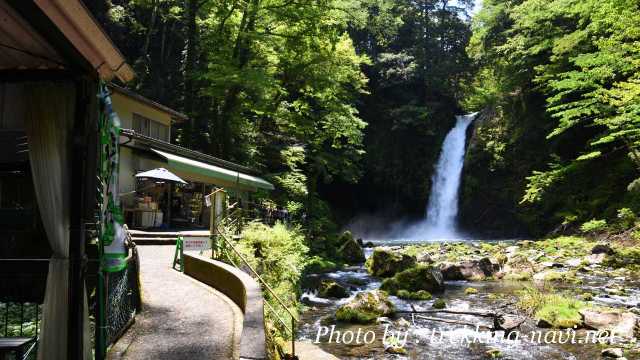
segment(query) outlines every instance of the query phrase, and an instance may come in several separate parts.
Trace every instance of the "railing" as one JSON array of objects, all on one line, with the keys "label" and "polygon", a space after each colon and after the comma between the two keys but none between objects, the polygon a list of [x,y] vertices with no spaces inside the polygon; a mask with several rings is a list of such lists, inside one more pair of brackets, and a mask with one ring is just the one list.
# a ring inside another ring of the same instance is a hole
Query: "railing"
[{"label": "railing", "polygon": [[2,337],[35,337],[38,335],[40,328],[39,328],[42,315],[42,311],[41,304],[31,303],[0,302],[0,312],[3,318],[2,325]]},{"label": "railing", "polygon": [[[291,317],[291,327],[287,326],[286,322],[279,316],[277,312],[269,302],[265,300],[266,308],[265,308],[282,326],[286,331],[286,332],[291,334],[291,346],[293,359],[295,356],[295,342],[297,323],[299,320],[296,315],[292,312],[284,302],[275,292],[270,286],[237,249],[233,243],[226,236],[221,226],[235,224],[235,221],[243,221],[231,219],[239,213],[235,211],[228,214],[218,225],[216,233],[217,236],[224,241],[224,246],[220,248],[225,254],[230,263],[237,268],[241,269],[234,261],[227,249],[230,248],[235,254],[250,271],[262,286]],[[241,216],[241,209],[235,209],[240,211]]]},{"label": "railing", "polygon": [[106,306],[105,343],[107,347],[115,343],[129,327],[134,320],[136,313],[141,309],[140,298],[140,293],[138,281],[138,260],[137,253],[134,249],[126,260],[127,266],[122,271],[111,273],[105,273],[106,297]]}]

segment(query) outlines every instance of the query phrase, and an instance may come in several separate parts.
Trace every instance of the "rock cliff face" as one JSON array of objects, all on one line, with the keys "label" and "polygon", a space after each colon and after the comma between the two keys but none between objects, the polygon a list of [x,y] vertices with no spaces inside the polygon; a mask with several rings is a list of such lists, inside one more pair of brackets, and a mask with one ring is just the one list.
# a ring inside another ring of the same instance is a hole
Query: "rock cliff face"
[{"label": "rock cliff face", "polygon": [[545,122],[544,107],[534,98],[523,99],[517,95],[509,103],[483,110],[470,128],[460,191],[459,218],[460,226],[474,235],[492,237],[506,237],[532,235],[546,231],[546,224],[539,224],[530,211],[519,204],[526,186],[526,178],[535,169],[544,168],[548,145],[546,138],[548,126],[544,126]]},{"label": "rock cliff face", "polygon": [[486,237],[507,237],[540,236],[548,234],[575,233],[583,222],[593,219],[616,219],[618,209],[626,207],[636,210],[640,208],[640,192],[627,191],[627,187],[637,176],[637,170],[625,151],[618,151],[614,148],[602,149],[605,155],[595,160],[574,163],[573,168],[545,189],[541,199],[534,204],[521,203],[528,182],[527,178],[535,171],[548,171],[550,163],[566,164],[582,154],[593,133],[597,133],[598,129],[591,127],[571,129],[556,137],[546,138],[558,122],[546,115],[544,99],[534,93],[524,94],[515,94],[505,99],[497,106],[489,107],[481,112],[470,131],[461,184],[459,211],[459,220],[461,228],[474,235]]}]

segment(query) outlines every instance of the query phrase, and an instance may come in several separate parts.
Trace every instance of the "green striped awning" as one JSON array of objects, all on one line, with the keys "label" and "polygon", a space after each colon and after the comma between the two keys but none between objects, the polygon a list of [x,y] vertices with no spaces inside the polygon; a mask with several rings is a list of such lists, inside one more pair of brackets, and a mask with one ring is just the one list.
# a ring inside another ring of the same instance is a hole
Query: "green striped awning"
[{"label": "green striped awning", "polygon": [[165,159],[168,165],[167,167],[178,174],[187,178],[195,178],[199,181],[224,186],[237,186],[241,188],[258,189],[273,190],[274,186],[269,182],[259,177],[224,168],[199,161],[176,155],[165,152],[152,148],[151,150]]}]

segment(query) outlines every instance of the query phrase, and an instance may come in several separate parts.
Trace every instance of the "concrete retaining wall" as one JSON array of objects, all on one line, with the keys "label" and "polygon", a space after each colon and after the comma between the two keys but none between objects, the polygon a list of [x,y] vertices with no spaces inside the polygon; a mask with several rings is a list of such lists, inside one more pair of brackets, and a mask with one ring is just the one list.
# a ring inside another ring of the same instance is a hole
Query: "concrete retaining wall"
[{"label": "concrete retaining wall", "polygon": [[184,273],[216,289],[224,294],[238,305],[244,313],[243,326],[239,352],[240,358],[253,359],[266,359],[266,348],[264,322],[264,315],[262,291],[258,283],[246,273],[230,265],[194,254],[184,253]]}]

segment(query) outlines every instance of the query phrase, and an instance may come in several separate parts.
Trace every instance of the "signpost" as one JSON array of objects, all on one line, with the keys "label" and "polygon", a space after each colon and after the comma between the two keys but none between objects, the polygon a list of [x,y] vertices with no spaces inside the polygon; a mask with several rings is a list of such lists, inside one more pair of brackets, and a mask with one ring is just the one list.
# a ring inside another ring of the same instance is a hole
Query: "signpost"
[{"label": "signpost", "polygon": [[212,260],[220,256],[221,248],[218,238],[218,227],[226,215],[227,205],[227,194],[223,188],[219,188],[205,197],[205,202],[208,208],[210,206],[210,236],[212,244]]},{"label": "signpost", "polygon": [[197,251],[201,252],[212,248],[212,243],[210,237],[206,236],[183,236],[181,235],[177,237],[175,253],[174,252],[173,268],[176,269],[176,265],[180,266],[179,271],[184,272],[184,251]]}]

